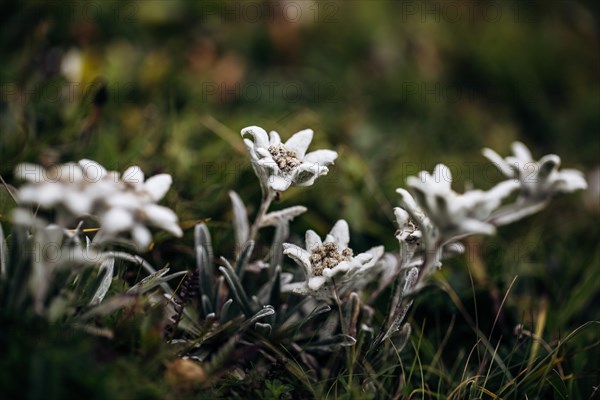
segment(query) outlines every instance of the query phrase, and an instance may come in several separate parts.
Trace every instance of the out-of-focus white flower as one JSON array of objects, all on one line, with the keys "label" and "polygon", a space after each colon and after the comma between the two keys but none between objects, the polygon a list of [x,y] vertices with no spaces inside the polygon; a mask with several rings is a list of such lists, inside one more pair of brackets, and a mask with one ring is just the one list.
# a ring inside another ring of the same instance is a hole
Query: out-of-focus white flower
[{"label": "out-of-focus white flower", "polygon": [[[136,166],[129,167],[120,177],[118,172],[108,171],[97,162],[83,159],[77,163],[69,163],[47,169],[33,164],[20,164],[14,174],[29,183],[20,188],[17,198],[21,204],[39,206],[43,208],[56,210],[60,222],[66,223],[79,218],[90,216],[99,220],[101,224],[99,236],[102,240],[109,240],[124,232],[129,232],[134,242],[141,248],[145,248],[151,243],[151,234],[146,225],[163,229],[177,236],[181,236],[182,232],[177,222],[177,215],[170,209],[156,204],[166,194],[172,182],[171,176],[167,174],[159,174],[146,180],[140,168]],[[25,221],[24,217],[16,220]]]},{"label": "out-of-focus white flower", "polygon": [[177,216],[171,209],[155,204],[162,199],[172,184],[172,177],[167,174],[160,174],[144,180],[144,174],[138,166],[131,166],[123,173],[121,181],[122,190],[116,192],[105,200],[108,210],[100,216],[103,228],[109,234],[115,234],[125,231],[129,231],[137,245],[145,248],[151,243],[151,235],[146,225],[154,226],[167,231],[176,236],[182,236],[182,231],[177,222]]},{"label": "out-of-focus white flower", "polygon": [[339,220],[333,227],[331,231],[326,237],[324,241],[312,230],[307,231],[305,237],[305,249],[295,245],[287,243],[283,245],[284,253],[304,268],[305,276],[305,281],[284,285],[282,289],[286,291],[292,291],[299,294],[312,295],[319,297],[327,297],[331,295],[332,281],[335,280],[335,284],[344,287],[350,286],[354,288],[362,286],[367,279],[366,274],[373,267],[383,254],[383,246],[372,248],[366,252],[354,256],[352,249],[348,248],[349,238],[349,229],[346,220]]},{"label": "out-of-focus white flower", "polygon": [[545,155],[538,161],[534,161],[528,148],[522,142],[514,142],[512,145],[513,155],[503,158],[494,151],[488,148],[482,150],[483,155],[487,158],[507,177],[517,179],[520,183],[523,197],[539,200],[545,199],[556,193],[562,192],[566,193],[587,188],[587,184],[583,175],[580,171],[573,169],[568,169],[558,170],[561,161],[559,156],[554,154]]},{"label": "out-of-focus white flower", "polygon": [[452,176],[449,168],[442,164],[438,164],[431,175],[426,171],[421,171],[418,177],[409,177],[406,182],[411,189],[420,208],[438,230],[442,239],[446,241],[452,238],[472,234],[495,234],[495,226],[485,221],[493,211],[499,207],[504,199],[519,187],[519,183],[512,180],[505,181],[500,183],[488,191],[476,190],[470,190],[460,195],[451,189]]},{"label": "out-of-focus white flower", "polygon": [[82,75],[83,69],[83,58],[81,53],[78,49],[72,48],[63,56],[60,68],[63,75],[71,82],[81,82]]},{"label": "out-of-focus white flower", "polygon": [[327,166],[333,164],[338,154],[331,150],[317,150],[306,154],[313,137],[313,130],[307,129],[296,133],[283,144],[278,132],[272,131],[268,136],[264,129],[256,126],[245,127],[241,132],[242,136],[251,135],[253,139],[244,138],[252,163],[255,172],[261,181],[262,185],[272,191],[281,192],[287,190],[291,185],[300,186],[311,186],[317,178],[328,173]]}]

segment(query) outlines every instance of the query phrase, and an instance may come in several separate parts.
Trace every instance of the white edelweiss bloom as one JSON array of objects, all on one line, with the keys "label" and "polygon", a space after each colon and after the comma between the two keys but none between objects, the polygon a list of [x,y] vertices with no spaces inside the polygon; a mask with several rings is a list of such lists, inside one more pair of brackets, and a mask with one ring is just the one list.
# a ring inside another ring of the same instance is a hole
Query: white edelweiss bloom
[{"label": "white edelweiss bloom", "polygon": [[533,160],[531,153],[527,147],[521,142],[514,142],[512,145],[513,155],[503,158],[493,150],[486,148],[482,150],[483,155],[487,158],[507,177],[516,179],[521,183],[522,196],[537,199],[545,199],[556,193],[562,192],[565,193],[587,188],[587,183],[583,175],[580,171],[573,169],[568,169],[558,170],[561,161],[559,156],[553,154],[545,155],[538,161]]},{"label": "white edelweiss bloom", "polygon": [[[60,165],[47,170],[34,164],[20,164],[15,172],[16,176],[29,182],[18,191],[19,203],[50,209],[57,209],[57,219],[63,223],[89,216],[97,218],[101,225],[98,241],[114,238],[121,233],[129,232],[134,242],[141,248],[147,248],[153,238],[146,225],[153,226],[167,231],[176,236],[183,235],[176,214],[170,209],[156,204],[167,193],[173,181],[169,174],[160,174],[146,179],[140,168],[136,166],[128,167],[121,177],[114,171],[108,171],[97,162],[85,159],[78,162]],[[22,217],[18,221],[26,221]]]},{"label": "white edelweiss bloom", "polygon": [[146,225],[157,227],[167,231],[178,237],[182,236],[183,232],[178,224],[177,216],[171,209],[155,204],[158,200],[162,199],[172,184],[172,177],[167,174],[161,174],[145,179],[144,174],[138,166],[131,166],[125,170],[120,181],[120,191],[105,199],[107,210],[98,214],[108,234],[114,234],[127,231],[131,233],[132,240],[141,248],[147,248],[151,241],[151,235]]},{"label": "white edelweiss bloom", "polygon": [[278,132],[272,131],[268,136],[264,129],[256,126],[245,127],[241,132],[242,136],[251,135],[254,139],[243,138],[249,153],[253,167],[262,184],[270,190],[280,192],[287,190],[291,185],[300,186],[311,186],[317,178],[328,173],[327,166],[333,164],[338,154],[331,150],[317,150],[306,154],[313,137],[313,130],[307,129],[296,133],[283,144]]},{"label": "white edelweiss bloom", "polygon": [[38,165],[25,163],[18,165],[15,171],[16,177],[29,182],[18,191],[18,199],[20,203],[34,205],[38,205],[43,208],[65,207],[70,213],[83,215],[89,213],[92,204],[92,200],[82,192],[85,185],[83,172],[80,166],[74,163],[70,163],[59,165],[46,169]]},{"label": "white edelweiss bloom", "polygon": [[439,231],[441,238],[445,241],[454,237],[472,234],[495,234],[495,226],[485,221],[501,204],[503,199],[519,187],[519,183],[512,180],[505,181],[500,183],[488,191],[476,190],[470,190],[460,195],[451,189],[452,176],[449,168],[442,164],[438,164],[431,175],[425,171],[421,171],[418,177],[409,177],[406,182],[412,190],[419,206]]},{"label": "white edelweiss bloom", "polygon": [[352,249],[348,248],[349,238],[349,229],[346,220],[339,220],[333,227],[331,231],[326,237],[324,241],[312,230],[307,231],[305,237],[305,249],[293,244],[283,243],[284,253],[304,268],[305,276],[305,281],[283,285],[282,289],[300,294],[327,297],[331,295],[331,284],[333,280],[342,287],[358,288],[367,283],[367,273],[383,255],[383,246],[375,247],[354,257]]}]

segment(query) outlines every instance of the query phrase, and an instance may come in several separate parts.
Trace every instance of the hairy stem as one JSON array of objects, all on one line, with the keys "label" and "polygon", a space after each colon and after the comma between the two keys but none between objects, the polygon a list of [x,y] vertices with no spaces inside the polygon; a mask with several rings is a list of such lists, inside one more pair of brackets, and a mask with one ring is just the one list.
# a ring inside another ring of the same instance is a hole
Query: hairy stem
[{"label": "hairy stem", "polygon": [[248,240],[255,240],[257,233],[260,228],[262,221],[268,210],[272,201],[277,193],[269,190],[264,194],[261,203],[260,207],[253,223],[250,229]]}]

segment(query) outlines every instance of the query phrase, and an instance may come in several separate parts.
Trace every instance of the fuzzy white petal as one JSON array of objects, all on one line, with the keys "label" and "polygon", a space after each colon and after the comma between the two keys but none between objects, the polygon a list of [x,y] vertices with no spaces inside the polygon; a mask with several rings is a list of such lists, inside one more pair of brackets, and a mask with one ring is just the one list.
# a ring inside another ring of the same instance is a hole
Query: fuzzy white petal
[{"label": "fuzzy white petal", "polygon": [[306,129],[296,133],[286,141],[285,146],[288,150],[295,152],[298,159],[303,159],[306,152],[312,140],[313,136],[313,129]]},{"label": "fuzzy white petal", "polygon": [[533,161],[531,153],[529,149],[521,142],[516,141],[512,143],[511,147],[516,158],[523,163],[527,163]]},{"label": "fuzzy white petal", "polygon": [[138,185],[142,185],[144,182],[144,178],[145,178],[144,174],[139,166],[134,165],[127,168],[123,173],[122,177],[122,181],[131,184],[135,186]]},{"label": "fuzzy white petal", "polygon": [[324,149],[320,149],[322,150],[317,150],[309,153],[304,156],[304,162],[315,163],[322,166],[327,166],[334,163],[338,156],[337,152],[330,150]]},{"label": "fuzzy white petal", "polygon": [[307,230],[305,236],[305,244],[306,248],[308,251],[312,251],[315,247],[322,245],[322,242],[320,237],[312,230]]},{"label": "fuzzy white petal", "polygon": [[111,234],[127,230],[132,226],[134,222],[133,217],[131,213],[121,208],[112,208],[103,216],[102,221],[102,229]]},{"label": "fuzzy white petal", "polygon": [[107,170],[103,166],[96,162],[92,160],[86,159],[79,160],[79,164],[82,169],[83,174],[84,178],[87,182],[96,182],[104,178],[107,174]]},{"label": "fuzzy white petal", "polygon": [[263,128],[256,126],[250,126],[245,128],[241,132],[242,136],[251,135],[254,139],[254,147],[257,148],[257,147],[268,148],[269,146],[269,141],[268,136],[266,132]]},{"label": "fuzzy white petal", "polygon": [[514,177],[514,171],[506,161],[497,153],[491,149],[487,148],[482,149],[482,154],[499,169],[504,176],[509,177]]},{"label": "fuzzy white petal", "polygon": [[150,223],[157,227],[161,228],[169,232],[178,237],[182,236],[182,231],[177,222],[177,217],[175,213],[170,209],[166,207],[161,206],[154,204],[149,204],[144,207],[144,211]]},{"label": "fuzzy white petal", "polygon": [[348,248],[349,239],[349,229],[348,224],[345,220],[341,219],[335,223],[329,234],[335,238],[336,245],[337,244],[339,249]]},{"label": "fuzzy white petal", "polygon": [[312,275],[312,271],[310,259],[310,253],[303,249],[293,244],[285,243],[283,245],[283,253],[293,259],[304,268],[307,277]]},{"label": "fuzzy white petal", "polygon": [[135,224],[131,232],[132,238],[137,245],[142,249],[147,249],[150,244],[152,240],[152,236],[150,232],[144,225],[140,224]]},{"label": "fuzzy white petal", "polygon": [[146,191],[150,196],[153,201],[158,201],[162,199],[170,188],[172,183],[172,179],[171,175],[167,174],[159,174],[151,177],[145,182],[144,187]]},{"label": "fuzzy white petal", "polygon": [[290,178],[288,177],[276,175],[271,175],[268,179],[268,184],[271,189],[275,191],[280,192],[287,190],[290,186],[292,182]]},{"label": "fuzzy white petal", "polygon": [[270,137],[270,145],[274,145],[275,146],[281,143],[281,139],[279,134],[275,131],[270,131],[269,135]]}]

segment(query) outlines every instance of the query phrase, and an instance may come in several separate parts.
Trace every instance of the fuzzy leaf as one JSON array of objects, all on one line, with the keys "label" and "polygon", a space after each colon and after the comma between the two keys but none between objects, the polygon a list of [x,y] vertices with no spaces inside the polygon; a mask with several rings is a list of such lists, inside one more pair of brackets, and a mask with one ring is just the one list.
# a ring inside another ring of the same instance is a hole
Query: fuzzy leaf
[{"label": "fuzzy leaf", "polygon": [[196,266],[198,270],[198,276],[200,293],[207,295],[211,300],[214,296],[212,282],[214,274],[212,263],[213,256],[212,243],[210,233],[207,227],[204,223],[196,225],[194,230],[196,257]]},{"label": "fuzzy leaf", "polygon": [[230,289],[235,299],[241,307],[242,311],[247,317],[251,317],[253,314],[252,308],[253,309],[252,305],[238,277],[233,269],[229,263],[225,258],[221,257],[221,260],[225,266],[219,267],[219,269],[227,281]]},{"label": "fuzzy leaf", "polygon": [[279,309],[280,304],[281,288],[281,267],[277,266],[275,269],[275,273],[271,279],[270,283],[271,287],[268,303],[272,305],[275,309]]},{"label": "fuzzy leaf", "polygon": [[213,312],[211,303],[208,297],[204,293],[201,297],[201,301],[203,313],[203,315],[209,316],[207,315]]},{"label": "fuzzy leaf", "polygon": [[255,324],[255,330],[260,334],[265,337],[269,337],[271,333],[272,329],[271,325],[267,323],[263,323],[257,322]]},{"label": "fuzzy leaf", "polygon": [[236,263],[236,268],[235,270],[239,280],[241,281],[242,279],[247,265],[254,248],[254,241],[250,240],[244,246]]},{"label": "fuzzy leaf", "polygon": [[283,244],[287,239],[289,235],[289,222],[283,222],[278,224],[277,224],[272,246],[271,249],[270,272],[272,276],[276,267],[282,265],[283,257]]},{"label": "fuzzy leaf", "polygon": [[304,346],[304,349],[313,349],[332,350],[337,347],[343,347],[352,346],[356,343],[356,339],[350,336],[343,334],[338,334],[333,337],[315,342]]},{"label": "fuzzy leaf", "polygon": [[182,271],[167,275],[166,274],[170,268],[166,267],[146,277],[139,282],[128,290],[127,293],[136,294],[141,294],[146,292],[160,285],[164,284],[168,281],[175,278],[186,275],[188,271]]},{"label": "fuzzy leaf", "polygon": [[234,216],[234,227],[235,231],[237,248],[241,249],[248,239],[249,233],[249,225],[247,211],[245,206],[242,200],[239,196],[235,191],[230,191],[229,194],[232,203]]},{"label": "fuzzy leaf", "polygon": [[250,326],[257,322],[259,320],[268,316],[273,315],[275,314],[275,310],[272,306],[268,305],[266,306],[265,306],[242,325],[241,329],[246,329]]},{"label": "fuzzy leaf", "polygon": [[7,273],[6,271],[7,265],[7,258],[8,254],[2,225],[0,223],[0,278],[5,278]]},{"label": "fuzzy leaf", "polygon": [[360,310],[360,298],[356,292],[351,293],[349,301],[346,304],[344,308],[344,321],[347,325],[347,331],[349,335],[356,338],[357,330],[357,326],[358,318]]},{"label": "fuzzy leaf", "polygon": [[219,313],[220,323],[225,323],[228,319],[228,313],[232,303],[233,303],[233,299],[228,299],[223,305]]},{"label": "fuzzy leaf", "polygon": [[263,217],[260,224],[260,227],[272,226],[276,226],[282,223],[287,223],[291,221],[296,217],[302,214],[307,211],[307,208],[303,206],[291,206],[293,207],[286,208],[282,210],[270,212]]},{"label": "fuzzy leaf", "polygon": [[405,323],[400,330],[392,335],[391,339],[394,345],[395,349],[391,349],[394,353],[401,352],[407,343],[411,333],[411,327],[409,323]]},{"label": "fuzzy leaf", "polygon": [[102,302],[111,285],[113,279],[115,259],[113,256],[109,255],[100,265],[99,274],[104,273],[104,275],[99,286],[93,296],[90,302],[90,305],[96,305]]}]

